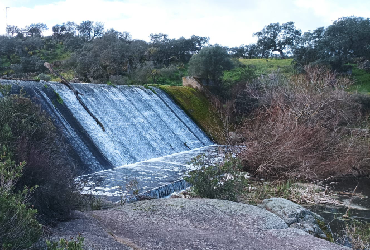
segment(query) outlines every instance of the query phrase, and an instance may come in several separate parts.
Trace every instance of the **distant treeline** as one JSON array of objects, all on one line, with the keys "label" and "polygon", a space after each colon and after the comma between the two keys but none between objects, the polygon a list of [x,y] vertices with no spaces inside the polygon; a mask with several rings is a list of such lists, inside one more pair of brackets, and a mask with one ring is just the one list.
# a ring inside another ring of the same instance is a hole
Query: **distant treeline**
[{"label": "distant treeline", "polygon": [[[24,28],[7,25],[7,36],[0,36],[0,75],[8,77],[38,77],[41,73],[41,78],[45,77],[46,69],[42,64],[46,61],[53,63],[55,68],[60,70],[68,78],[81,81],[120,84],[141,84],[148,83],[175,84],[179,82],[182,76],[187,75],[187,65],[191,57],[199,52],[202,48],[210,46],[208,37],[194,36],[187,38],[170,39],[167,34],[150,34],[150,42],[132,38],[129,32],[119,32],[113,29],[106,30],[101,22],[84,21],[79,24],[71,22],[56,25],[52,27],[52,35],[43,37],[43,32],[49,28],[44,23],[32,24]],[[260,31],[253,34],[259,40],[254,44],[230,48],[222,47],[228,56],[236,58],[293,58],[295,64],[298,68],[308,64],[325,64],[336,70],[346,71],[351,63],[361,63],[366,66],[370,56],[370,19],[359,17],[344,17],[335,21],[330,26],[317,28],[316,30],[303,33],[295,26],[294,22],[281,23],[272,23],[266,26]]]}]

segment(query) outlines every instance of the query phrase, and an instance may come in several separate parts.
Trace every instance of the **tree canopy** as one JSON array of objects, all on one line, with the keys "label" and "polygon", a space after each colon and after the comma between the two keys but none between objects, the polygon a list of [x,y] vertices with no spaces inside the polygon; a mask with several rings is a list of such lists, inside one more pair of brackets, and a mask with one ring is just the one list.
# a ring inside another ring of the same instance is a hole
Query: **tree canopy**
[{"label": "tree canopy", "polygon": [[321,27],[311,32],[307,32],[302,36],[300,44],[295,48],[294,53],[295,60],[299,63],[303,65],[314,62],[315,63],[321,63],[330,65],[335,69],[342,69],[345,64],[350,62],[357,58],[363,60],[370,60],[370,18],[365,19],[361,17],[344,17],[332,22],[334,23],[326,28]]},{"label": "tree canopy", "polygon": [[[181,37],[176,39],[170,38],[167,34],[159,33],[150,34],[150,42],[133,39],[128,31],[119,32],[113,29],[105,30],[103,22],[83,21],[79,24],[68,22],[52,26],[52,36],[43,36],[44,31],[48,29],[44,23],[32,24],[23,28],[12,25],[7,26],[7,36],[0,36],[0,74],[13,77],[29,76],[34,77],[41,73],[48,73],[43,66],[44,61],[56,62],[61,68],[81,81],[96,82],[105,82],[120,78],[119,83],[143,83],[148,81],[155,82],[163,75],[168,75],[173,71],[180,84],[181,78],[186,72],[189,61],[190,63],[189,73],[216,82],[221,75],[220,71],[230,68],[229,57],[250,59],[254,58],[287,57],[294,58],[295,66],[303,66],[307,64],[325,64],[337,70],[348,70],[350,64],[370,60],[370,19],[359,17],[344,17],[335,21],[329,27],[321,27],[303,34],[295,26],[294,22],[278,23],[272,23],[264,27],[261,31],[253,33],[258,39],[256,43],[230,48],[209,45],[209,38],[194,35],[189,38]],[[216,62],[205,58],[218,58]]]},{"label": "tree canopy", "polygon": [[281,24],[278,23],[272,23],[263,28],[264,29],[260,31],[253,34],[258,37],[257,45],[262,51],[262,57],[268,57],[269,54],[276,51],[280,53],[281,58],[285,58],[284,52],[292,48],[298,41],[301,35],[301,31],[295,28],[294,22],[289,22]]},{"label": "tree canopy", "polygon": [[189,62],[189,74],[192,76],[203,78],[208,80],[213,81],[217,84],[218,80],[222,75],[223,71],[233,69],[233,64],[228,53],[226,48],[217,45],[215,46],[204,47],[198,54],[193,55]]}]

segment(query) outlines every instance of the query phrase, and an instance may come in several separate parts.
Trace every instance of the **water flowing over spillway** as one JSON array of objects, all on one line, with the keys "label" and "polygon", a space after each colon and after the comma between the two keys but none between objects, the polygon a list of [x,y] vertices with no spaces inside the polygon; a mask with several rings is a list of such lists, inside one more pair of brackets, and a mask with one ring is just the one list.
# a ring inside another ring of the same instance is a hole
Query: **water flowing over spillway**
[{"label": "water flowing over spillway", "polygon": [[113,86],[97,84],[73,84],[74,88],[78,91],[83,102],[94,116],[102,123],[104,130],[84,108],[71,90],[61,83],[6,80],[0,80],[0,84],[11,84],[13,93],[23,92],[40,105],[51,116],[55,125],[61,129],[67,142],[73,147],[73,158],[79,167],[80,180],[88,184],[86,190],[107,190],[111,194],[117,194],[117,186],[126,186],[124,178],[128,182],[134,178],[139,180],[142,193],[158,188],[151,196],[160,197],[173,191],[187,187],[181,178],[189,169],[187,162],[198,153],[208,151],[209,146],[214,144],[197,125],[162,90],[153,87],[147,88],[140,86]]},{"label": "water flowing over spillway", "polygon": [[58,83],[42,82],[6,81],[2,80],[1,83],[12,84],[15,89],[23,88],[27,94],[36,99],[52,117],[57,125],[62,128],[66,138],[70,141],[78,156],[80,162],[84,164],[84,172],[93,172],[129,164],[210,145],[213,143],[198,127],[162,90],[155,88],[150,89],[140,86],[114,86],[95,84],[72,84],[79,92],[83,101],[90,110],[104,126],[105,132],[101,128],[81,105],[72,92],[65,85]]}]

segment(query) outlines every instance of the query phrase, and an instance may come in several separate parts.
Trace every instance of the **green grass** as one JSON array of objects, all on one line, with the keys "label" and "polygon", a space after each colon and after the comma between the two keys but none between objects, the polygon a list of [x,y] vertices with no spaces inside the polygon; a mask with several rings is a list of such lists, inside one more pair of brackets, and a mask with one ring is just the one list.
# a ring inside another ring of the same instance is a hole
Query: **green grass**
[{"label": "green grass", "polygon": [[[73,70],[69,70],[65,72],[60,72],[60,73],[67,81],[71,81],[74,77],[75,79],[75,74]],[[52,74],[47,74],[51,77],[51,81],[61,82],[59,81],[61,81],[60,77]]]},{"label": "green grass", "polygon": [[40,57],[40,59],[47,61],[50,63],[54,62],[55,61],[61,61],[69,59],[71,55],[71,53],[67,51],[66,50],[63,44],[56,44],[54,48],[52,49],[43,49],[36,51],[32,52],[34,53]]},{"label": "green grass", "polygon": [[366,93],[370,92],[370,72],[365,71],[367,70],[360,69],[355,66],[354,66],[352,70],[352,77],[355,83],[351,86],[349,90],[352,91],[356,91],[362,93]]},{"label": "green grass", "polygon": [[252,65],[256,68],[256,72],[258,75],[267,74],[280,70],[281,73],[286,74],[292,75],[294,73],[294,69],[292,63],[293,59],[239,59],[240,62],[246,65]]},{"label": "green grass", "polygon": [[223,145],[226,141],[223,123],[217,111],[211,104],[204,94],[199,91],[192,88],[181,86],[173,86],[163,85],[158,87],[171,96],[174,100],[194,121],[197,125],[201,127],[204,132],[212,139],[216,142]]}]

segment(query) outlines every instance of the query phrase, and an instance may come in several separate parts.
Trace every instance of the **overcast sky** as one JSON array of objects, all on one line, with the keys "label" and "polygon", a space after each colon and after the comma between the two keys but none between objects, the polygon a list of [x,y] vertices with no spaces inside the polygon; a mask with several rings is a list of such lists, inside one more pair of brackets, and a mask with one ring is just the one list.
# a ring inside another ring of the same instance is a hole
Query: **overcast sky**
[{"label": "overcast sky", "polygon": [[[20,27],[41,22],[48,25],[50,35],[52,26],[69,21],[73,21],[78,24],[86,20],[103,22],[106,29],[113,28],[118,31],[127,31],[131,33],[133,39],[140,39],[148,41],[150,33],[163,33],[168,34],[170,38],[189,37],[193,35],[209,37],[212,44],[219,44],[230,47],[253,43],[257,40],[252,33],[259,31],[268,24],[278,22],[282,23],[290,21],[295,22],[296,27],[304,31],[313,30],[322,26],[327,26],[339,18],[345,16],[351,16],[370,17],[370,0],[238,0],[0,0],[0,34],[5,34],[6,22],[10,25],[16,25]],[[7,12],[9,16],[6,20],[6,7],[10,7]]]}]

